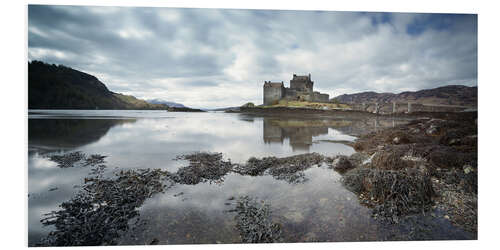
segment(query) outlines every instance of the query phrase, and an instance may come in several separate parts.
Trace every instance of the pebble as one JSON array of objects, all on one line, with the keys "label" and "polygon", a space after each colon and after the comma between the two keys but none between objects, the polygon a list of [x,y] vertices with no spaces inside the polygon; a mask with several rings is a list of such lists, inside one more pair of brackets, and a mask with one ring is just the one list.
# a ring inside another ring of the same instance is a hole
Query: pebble
[{"label": "pebble", "polygon": [[468,174],[473,171],[473,170],[472,166],[468,165],[464,165],[463,169],[465,174]]}]

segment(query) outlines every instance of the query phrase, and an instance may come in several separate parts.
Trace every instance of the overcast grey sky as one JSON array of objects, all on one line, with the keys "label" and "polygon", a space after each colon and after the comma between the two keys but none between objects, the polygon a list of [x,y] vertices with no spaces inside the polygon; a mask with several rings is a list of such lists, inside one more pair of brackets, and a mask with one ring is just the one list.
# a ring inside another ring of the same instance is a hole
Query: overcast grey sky
[{"label": "overcast grey sky", "polygon": [[477,85],[477,15],[378,13],[316,11],[288,11],[108,7],[57,6],[29,5],[28,10],[28,59],[64,65],[95,75],[113,91],[146,99],[157,98],[182,103],[191,107],[223,107],[240,105],[246,102],[262,103],[262,86],[264,81],[283,81],[288,85],[293,73],[302,74],[311,73],[315,90],[328,93],[332,96],[363,91],[398,92],[436,87],[450,84]]}]

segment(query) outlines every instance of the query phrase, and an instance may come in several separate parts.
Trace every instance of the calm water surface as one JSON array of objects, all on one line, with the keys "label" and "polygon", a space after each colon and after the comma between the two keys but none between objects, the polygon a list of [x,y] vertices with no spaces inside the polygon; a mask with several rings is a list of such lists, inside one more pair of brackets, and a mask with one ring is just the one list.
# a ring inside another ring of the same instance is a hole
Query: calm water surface
[{"label": "calm water surface", "polygon": [[[89,169],[84,167],[59,168],[45,156],[53,154],[80,151],[87,154],[105,154],[108,173],[123,169],[158,168],[172,172],[185,165],[185,161],[174,160],[176,156],[194,152],[222,152],[224,157],[236,163],[244,163],[251,157],[275,156],[280,157],[312,152],[316,152],[329,156],[340,154],[347,155],[354,153],[352,148],[336,141],[353,141],[360,133],[398,124],[405,121],[369,118],[365,119],[344,117],[307,119],[303,118],[263,117],[224,113],[173,113],[162,111],[58,111],[30,110],[28,125],[28,174],[29,178],[28,219],[29,244],[33,245],[53,230],[52,226],[45,227],[39,222],[45,213],[60,209],[59,204],[72,198],[80,189],[85,177],[89,175]],[[229,208],[225,204],[230,197],[249,196],[270,204],[273,220],[281,224],[285,242],[318,241],[351,241],[391,239],[405,233],[404,229],[384,226],[372,219],[370,209],[359,204],[356,195],[346,190],[340,183],[340,175],[325,166],[315,166],[304,171],[305,181],[301,183],[291,183],[265,175],[255,177],[229,173],[222,182],[191,185],[178,184],[146,200],[139,210],[141,219],[148,222],[138,232],[126,233],[118,240],[118,244],[146,244],[155,238],[162,244],[209,243],[227,243],[240,242],[233,214],[225,212]],[[445,234],[451,225],[443,224],[440,230],[443,238],[452,237]]]}]

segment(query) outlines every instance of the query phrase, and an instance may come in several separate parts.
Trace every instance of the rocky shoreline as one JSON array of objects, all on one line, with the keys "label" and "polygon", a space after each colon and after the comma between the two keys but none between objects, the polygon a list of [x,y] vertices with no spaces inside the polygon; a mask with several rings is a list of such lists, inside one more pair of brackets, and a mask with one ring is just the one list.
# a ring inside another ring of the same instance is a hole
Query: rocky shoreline
[{"label": "rocky shoreline", "polygon": [[[291,170],[305,169],[315,164],[325,163],[344,176],[342,180],[346,188],[357,194],[361,203],[373,208],[373,217],[393,224],[412,216],[418,215],[441,216],[459,228],[477,237],[477,171],[478,167],[477,138],[477,112],[460,112],[452,113],[430,112],[408,114],[382,115],[387,116],[413,118],[409,123],[363,135],[354,142],[346,143],[355,149],[356,153],[350,156],[329,157],[315,154],[308,154],[279,159],[272,157],[260,159],[251,158],[242,173],[262,173],[267,168],[279,168],[280,164],[294,174],[294,180],[299,180],[300,171]],[[367,112],[335,110],[316,110],[311,114],[310,110],[302,109],[276,108],[268,109],[244,108],[240,112],[264,115],[276,113],[294,115],[302,113],[310,115],[325,115],[338,114],[367,116]],[[291,164],[284,159],[293,159],[299,164]]]},{"label": "rocky shoreline", "polygon": [[477,236],[477,127],[477,112],[448,115],[439,114],[441,118],[432,118],[428,117],[416,119],[408,124],[371,133],[361,136],[353,145],[356,151],[368,158],[360,164],[350,157],[346,160],[351,164],[339,164],[344,170],[346,165],[350,168],[345,174],[343,179],[346,186],[359,195],[361,201],[374,207],[374,216],[385,217],[395,223],[402,216],[420,212],[435,215],[436,208],[444,212],[443,217],[456,226]]}]

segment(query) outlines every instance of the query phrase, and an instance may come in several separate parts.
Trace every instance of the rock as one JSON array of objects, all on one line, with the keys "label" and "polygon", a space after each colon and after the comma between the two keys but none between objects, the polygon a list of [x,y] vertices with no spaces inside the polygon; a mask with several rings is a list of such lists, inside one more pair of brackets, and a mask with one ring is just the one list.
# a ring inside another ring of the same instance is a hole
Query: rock
[{"label": "rock", "polygon": [[399,144],[400,142],[400,138],[399,137],[395,137],[393,140],[393,141],[395,144]]},{"label": "rock", "polygon": [[376,156],[377,152],[374,153],[374,154],[369,157],[369,158],[364,161],[363,161],[362,165],[370,164],[375,156]]},{"label": "rock", "polygon": [[428,119],[427,123],[441,123],[446,121],[443,119],[433,118],[429,120]]},{"label": "rock", "polygon": [[418,128],[412,128],[411,130],[410,128],[410,133],[415,134],[417,134],[421,132],[422,131]]},{"label": "rock", "polygon": [[468,174],[474,171],[472,167],[473,166],[468,165],[464,165],[463,170],[465,174]]},{"label": "rock", "polygon": [[352,164],[357,166],[358,165],[362,165],[364,161],[366,161],[370,156],[366,154],[357,152],[349,156],[349,160]]},{"label": "rock", "polygon": [[428,170],[426,166],[424,165],[420,165],[418,168],[421,173],[428,173]]},{"label": "rock", "polygon": [[392,221],[397,224],[399,222],[399,218],[395,215],[392,215]]},{"label": "rock", "polygon": [[432,135],[436,134],[438,130],[436,126],[435,125],[431,125],[426,131],[426,132],[428,135]]},{"label": "rock", "polygon": [[250,102],[247,103],[241,106],[242,107],[247,108],[251,108],[255,107],[254,103]]},{"label": "rock", "polygon": [[308,232],[305,236],[305,241],[316,241],[317,239],[317,237],[315,233],[313,232]]},{"label": "rock", "polygon": [[457,145],[460,141],[460,139],[451,139],[449,142],[449,144],[450,146],[455,145]]},{"label": "rock", "polygon": [[332,165],[333,169],[339,171],[344,171],[353,168],[354,166],[349,160],[346,156],[339,156],[333,161]]}]

